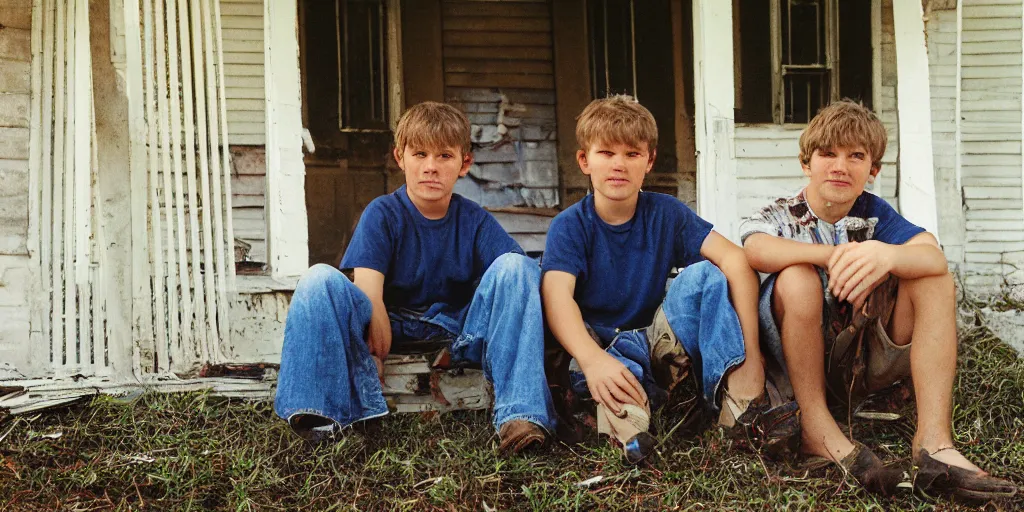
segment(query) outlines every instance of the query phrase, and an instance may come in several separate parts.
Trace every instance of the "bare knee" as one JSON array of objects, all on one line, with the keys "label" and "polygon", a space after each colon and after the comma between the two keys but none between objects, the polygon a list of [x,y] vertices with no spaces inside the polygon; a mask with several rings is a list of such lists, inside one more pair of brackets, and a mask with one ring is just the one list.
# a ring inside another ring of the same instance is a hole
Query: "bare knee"
[{"label": "bare knee", "polygon": [[788,267],[779,272],[776,278],[772,300],[776,317],[779,321],[785,316],[795,317],[803,319],[820,319],[823,300],[823,290],[819,273],[814,266],[807,264],[801,264]]},{"label": "bare knee", "polygon": [[[939,275],[913,279],[901,279],[896,301],[887,331],[893,343],[901,346],[911,343],[915,327],[918,325],[918,315],[924,324],[934,327],[941,326],[955,332],[955,313],[956,291],[954,279],[949,272]],[[956,343],[954,335],[951,342]]]},{"label": "bare knee", "polygon": [[955,283],[952,274],[947,272],[943,274],[934,276],[930,276],[914,279],[901,279],[899,285],[900,289],[906,291],[912,301],[916,303],[922,303],[926,301],[930,303],[934,303],[938,301],[955,303],[956,295]]}]

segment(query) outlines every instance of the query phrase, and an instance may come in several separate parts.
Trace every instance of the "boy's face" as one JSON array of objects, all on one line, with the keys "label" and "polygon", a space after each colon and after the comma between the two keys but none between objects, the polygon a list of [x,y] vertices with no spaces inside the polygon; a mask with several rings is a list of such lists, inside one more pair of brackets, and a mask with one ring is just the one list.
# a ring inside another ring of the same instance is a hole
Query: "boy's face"
[{"label": "boy's face", "polygon": [[408,194],[414,203],[428,204],[439,201],[447,201],[452,194],[454,185],[458,178],[466,175],[472,163],[472,154],[462,154],[461,148],[453,147],[428,149],[407,145],[401,153],[397,147],[393,153],[397,162],[404,172]]},{"label": "boy's face", "polygon": [[637,195],[642,185],[644,177],[652,168],[656,154],[648,149],[646,143],[642,143],[641,147],[623,143],[610,143],[601,141],[592,145],[586,152],[578,149],[577,160],[583,173],[590,176],[595,195],[599,195],[615,201],[627,200]]},{"label": "boy's face", "polygon": [[802,164],[803,171],[810,179],[808,189],[827,202],[839,205],[853,202],[862,194],[869,179],[877,175],[880,169],[872,167],[872,156],[862,145],[845,148],[820,148],[814,151],[808,164]]}]

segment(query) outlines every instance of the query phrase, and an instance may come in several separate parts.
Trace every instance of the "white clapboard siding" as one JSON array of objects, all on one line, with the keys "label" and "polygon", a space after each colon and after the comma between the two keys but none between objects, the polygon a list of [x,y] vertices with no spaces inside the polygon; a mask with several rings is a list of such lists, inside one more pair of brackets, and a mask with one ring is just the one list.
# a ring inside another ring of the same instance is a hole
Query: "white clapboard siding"
[{"label": "white clapboard siding", "polygon": [[37,117],[41,106],[38,93],[30,101],[30,93],[41,77],[41,62],[32,63],[31,45],[36,44],[41,36],[39,22],[33,27],[32,18],[42,15],[38,8],[33,13],[33,2],[26,0],[8,0],[9,9],[0,20],[5,25],[0,36],[0,379],[31,374],[33,360],[46,359],[47,348],[34,354],[31,347],[43,345],[32,338],[30,273],[33,265],[28,255],[29,207],[38,207],[38,201],[30,201],[30,191],[41,186],[35,167],[39,165],[36,147],[32,147],[32,166],[30,166],[30,142],[39,140],[38,121],[30,136],[30,108]]},{"label": "white clapboard siding", "polygon": [[[956,84],[957,64],[957,12],[955,8],[946,10],[933,10],[927,20],[926,26],[929,63],[932,127],[933,161],[936,183],[936,196],[940,241],[950,263],[956,266],[964,261],[963,248],[965,233],[963,208],[957,173],[956,114],[957,90]],[[1010,102],[1010,98],[988,98],[978,97],[977,107],[994,102]],[[1013,28],[1013,24],[1000,24],[999,30]],[[1020,60],[1004,64],[1019,64]],[[1016,26],[1019,31],[1020,22],[1018,18]],[[1019,151],[1019,135],[1016,143]]]},{"label": "white clapboard siding", "polygon": [[[1002,284],[1018,284],[1024,281],[1019,274],[1013,274],[1018,252],[1024,243],[1024,205],[1022,199],[1021,105],[1022,83],[1021,2],[994,2],[990,0],[963,0],[963,12],[961,91],[961,192],[966,209],[963,240],[966,282],[981,294],[996,293]],[[943,164],[936,158],[937,168]]]},{"label": "white clapboard siding", "polygon": [[224,57],[229,143],[233,145],[265,145],[264,35],[263,0],[219,0],[221,6],[223,51]]},{"label": "white clapboard siding", "polygon": [[747,217],[776,198],[794,195],[806,184],[806,179],[801,169],[798,158],[799,150],[798,139],[803,130],[773,125],[737,126],[735,133],[735,149],[737,173],[737,214],[739,218]]}]

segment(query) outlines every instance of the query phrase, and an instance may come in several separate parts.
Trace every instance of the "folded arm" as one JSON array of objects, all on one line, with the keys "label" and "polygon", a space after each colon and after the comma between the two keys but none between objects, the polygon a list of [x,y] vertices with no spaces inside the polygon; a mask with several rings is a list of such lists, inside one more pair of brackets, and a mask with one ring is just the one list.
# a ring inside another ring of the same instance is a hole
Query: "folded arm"
[{"label": "folded arm", "polygon": [[750,267],[757,271],[767,273],[775,273],[790,266],[800,264],[811,264],[825,269],[835,247],[826,245],[806,243],[773,236],[763,233],[756,233],[747,237],[744,243],[744,252]]},{"label": "folded arm", "polygon": [[829,274],[829,288],[836,297],[859,306],[867,296],[879,283],[890,275],[903,279],[915,279],[948,273],[947,261],[934,236],[926,232],[915,236],[903,244],[897,245],[871,240],[859,243],[853,242],[837,246],[829,259],[827,266]]}]

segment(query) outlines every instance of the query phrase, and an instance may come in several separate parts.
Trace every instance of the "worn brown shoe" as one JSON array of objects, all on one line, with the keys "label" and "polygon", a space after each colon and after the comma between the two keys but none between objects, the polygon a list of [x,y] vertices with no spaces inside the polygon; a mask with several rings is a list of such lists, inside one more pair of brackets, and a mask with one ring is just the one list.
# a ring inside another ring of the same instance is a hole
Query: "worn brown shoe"
[{"label": "worn brown shoe", "polygon": [[781,402],[773,406],[768,390],[749,402],[744,403],[733,398],[723,388],[721,413],[718,422],[724,429],[727,437],[732,438],[740,447],[762,452],[774,459],[786,459],[796,454],[800,444],[800,432],[799,407],[795,401]]},{"label": "worn brown shoe", "polygon": [[855,448],[851,453],[838,462],[845,472],[851,475],[869,492],[886,496],[892,496],[909,490],[908,475],[899,469],[887,467],[868,447],[857,441],[853,441]]},{"label": "worn brown shoe", "polygon": [[522,452],[528,448],[539,447],[545,442],[545,433],[539,426],[526,420],[518,419],[513,419],[501,425],[499,432],[499,446],[498,453],[502,456],[507,456]]},{"label": "worn brown shoe", "polygon": [[1009,481],[991,476],[985,471],[973,471],[944,463],[934,458],[926,450],[921,449],[914,458],[913,485],[915,492],[926,497],[943,495],[974,503],[1011,498],[1017,493],[1017,487]]}]

